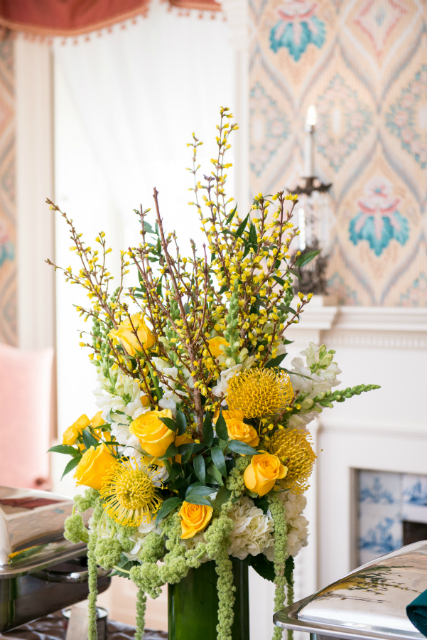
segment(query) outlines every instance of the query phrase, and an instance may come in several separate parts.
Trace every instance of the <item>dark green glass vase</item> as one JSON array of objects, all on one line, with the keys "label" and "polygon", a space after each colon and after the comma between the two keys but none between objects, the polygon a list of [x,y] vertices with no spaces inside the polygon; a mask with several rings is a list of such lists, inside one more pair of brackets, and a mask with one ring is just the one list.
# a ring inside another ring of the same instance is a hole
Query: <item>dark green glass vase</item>
[{"label": "dark green glass vase", "polygon": [[[190,569],[186,577],[177,584],[168,585],[168,634],[169,640],[217,640],[218,609],[217,578],[214,560],[202,564],[199,569]],[[232,640],[249,640],[249,600],[248,567],[247,562],[233,559],[233,567],[235,589],[234,620],[232,628]]]}]

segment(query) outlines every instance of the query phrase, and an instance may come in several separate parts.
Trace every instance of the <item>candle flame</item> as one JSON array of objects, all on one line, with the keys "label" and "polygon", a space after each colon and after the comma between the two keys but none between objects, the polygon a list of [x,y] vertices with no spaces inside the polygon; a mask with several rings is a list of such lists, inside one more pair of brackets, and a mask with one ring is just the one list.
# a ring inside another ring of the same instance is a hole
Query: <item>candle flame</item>
[{"label": "candle flame", "polygon": [[307,112],[306,125],[309,126],[315,126],[316,124],[317,117],[316,110],[314,105],[310,105]]}]

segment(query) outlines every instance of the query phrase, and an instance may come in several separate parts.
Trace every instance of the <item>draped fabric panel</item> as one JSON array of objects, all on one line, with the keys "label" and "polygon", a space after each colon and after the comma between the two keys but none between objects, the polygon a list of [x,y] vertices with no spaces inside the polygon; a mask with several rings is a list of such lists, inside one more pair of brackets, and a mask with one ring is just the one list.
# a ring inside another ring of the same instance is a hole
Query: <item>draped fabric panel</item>
[{"label": "draped fabric panel", "polygon": [[[0,0],[0,27],[14,31],[42,37],[67,36],[75,36],[99,30],[138,16],[147,14],[149,0]],[[167,0],[170,5],[185,9],[193,9],[215,11],[220,10],[220,5],[214,0]]]}]

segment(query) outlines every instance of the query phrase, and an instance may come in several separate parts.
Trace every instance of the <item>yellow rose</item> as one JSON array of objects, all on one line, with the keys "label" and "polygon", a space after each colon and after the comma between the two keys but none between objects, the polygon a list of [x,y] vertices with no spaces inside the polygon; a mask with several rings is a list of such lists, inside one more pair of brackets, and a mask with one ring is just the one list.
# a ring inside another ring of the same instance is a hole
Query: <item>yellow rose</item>
[{"label": "yellow rose", "polygon": [[101,410],[94,415],[91,420],[91,424],[94,429],[98,429],[100,427],[105,424],[105,420],[102,417],[102,410]]},{"label": "yellow rose", "polygon": [[82,414],[75,423],[74,423],[64,431],[63,436],[63,444],[68,445],[74,445],[78,437],[82,432],[90,423],[90,421],[86,414]]},{"label": "yellow rose", "polygon": [[191,504],[184,501],[179,513],[181,520],[182,532],[181,539],[188,539],[192,537],[197,533],[205,529],[212,517],[213,508],[208,506]]},{"label": "yellow rose", "polygon": [[141,344],[144,349],[149,349],[155,345],[156,341],[155,337],[147,326],[141,313],[137,313],[128,318],[118,326],[118,329],[110,331],[109,336],[118,341],[120,341],[123,347],[129,355],[134,356],[137,351],[141,351]]},{"label": "yellow rose", "polygon": [[103,478],[115,463],[116,459],[110,452],[106,444],[96,447],[91,446],[83,455],[76,469],[74,476],[77,485],[82,485],[90,487],[97,490],[101,490]]},{"label": "yellow rose", "polygon": [[151,411],[141,415],[131,423],[129,429],[138,439],[143,449],[149,454],[155,457],[159,457],[163,456],[169,445],[175,440],[175,433],[166,426],[159,418],[168,418],[172,419],[172,412],[168,409],[160,411]]},{"label": "yellow rose", "polygon": [[262,496],[268,493],[273,487],[276,481],[285,477],[288,469],[282,464],[277,456],[265,452],[264,454],[254,455],[251,460],[251,464],[246,469],[244,473],[244,481],[245,485],[249,490]]},{"label": "yellow rose", "polygon": [[244,412],[240,410],[223,410],[223,414],[227,427],[229,437],[233,440],[237,440],[245,443],[255,448],[259,443],[260,439],[255,428],[244,423]]},{"label": "yellow rose", "polygon": [[[192,443],[193,441],[191,437],[188,433],[184,433],[184,434],[175,438],[175,443],[176,447],[177,447],[183,444]],[[178,463],[181,463],[182,457],[182,455],[176,455],[174,460]]]},{"label": "yellow rose", "polygon": [[222,356],[220,355],[225,355],[224,351],[219,348],[223,345],[227,347],[230,346],[226,339],[220,336],[218,336],[208,340],[209,349],[211,354],[215,357]]}]

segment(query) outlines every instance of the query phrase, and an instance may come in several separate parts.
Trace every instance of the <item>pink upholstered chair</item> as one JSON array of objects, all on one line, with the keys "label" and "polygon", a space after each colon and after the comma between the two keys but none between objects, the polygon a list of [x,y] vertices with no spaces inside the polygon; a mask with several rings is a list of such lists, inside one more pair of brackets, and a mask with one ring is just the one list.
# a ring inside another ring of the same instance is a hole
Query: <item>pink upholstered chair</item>
[{"label": "pink upholstered chair", "polygon": [[53,349],[25,351],[0,343],[0,485],[6,486],[45,489],[49,487],[49,457],[46,452],[50,445],[51,431]]}]

